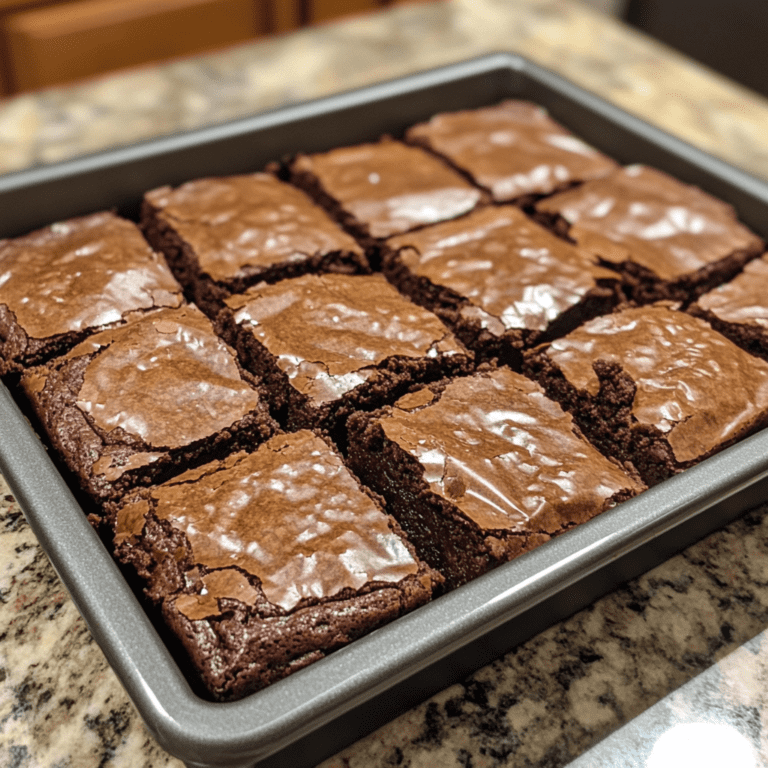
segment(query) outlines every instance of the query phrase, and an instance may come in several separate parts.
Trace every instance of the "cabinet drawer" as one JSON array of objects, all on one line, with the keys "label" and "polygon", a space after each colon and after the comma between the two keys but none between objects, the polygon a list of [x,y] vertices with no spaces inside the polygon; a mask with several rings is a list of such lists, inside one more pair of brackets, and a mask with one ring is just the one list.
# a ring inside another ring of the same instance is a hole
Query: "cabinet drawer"
[{"label": "cabinet drawer", "polygon": [[6,48],[9,86],[16,91],[38,88],[94,75],[107,71],[199,52],[241,42],[265,32],[264,0],[80,0],[62,5],[24,10],[6,16],[2,26]]}]

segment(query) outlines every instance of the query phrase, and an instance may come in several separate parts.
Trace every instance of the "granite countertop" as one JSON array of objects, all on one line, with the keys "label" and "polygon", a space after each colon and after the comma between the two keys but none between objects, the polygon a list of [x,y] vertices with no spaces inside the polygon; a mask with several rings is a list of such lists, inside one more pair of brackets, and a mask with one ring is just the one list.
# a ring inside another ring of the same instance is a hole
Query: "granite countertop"
[{"label": "granite countertop", "polygon": [[[768,763],[768,594],[768,508],[763,506],[538,636],[322,763],[325,768],[374,768],[378,766],[565,766],[665,766],[665,757],[700,752],[699,763],[744,768]],[[768,102],[572,0],[449,0],[409,5],[197,58],[109,77],[78,86],[18,97],[0,104],[0,172],[8,172],[154,136],[208,124],[496,50],[512,50],[552,68],[632,112],[733,163],[768,178]],[[0,480],[0,763],[15,768],[93,768],[182,766],[153,742],[42,551],[5,483]]]}]

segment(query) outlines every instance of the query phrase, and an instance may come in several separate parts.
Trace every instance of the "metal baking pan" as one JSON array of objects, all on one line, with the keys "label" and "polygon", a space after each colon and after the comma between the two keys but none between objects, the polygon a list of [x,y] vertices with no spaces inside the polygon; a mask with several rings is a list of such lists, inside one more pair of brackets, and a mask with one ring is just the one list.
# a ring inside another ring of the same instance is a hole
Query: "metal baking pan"
[{"label": "metal baking pan", "polygon": [[[311,766],[557,621],[764,500],[768,495],[768,429],[508,564],[382,628],[264,690],[235,703],[214,704],[196,697],[139,603],[6,388],[0,388],[0,467],[48,556],[153,735],[166,750],[192,766]],[[136,215],[142,192],[164,184],[177,184],[196,177],[254,171],[286,153],[320,151],[338,145],[375,139],[383,133],[399,134],[407,126],[440,111],[488,105],[510,96],[535,100],[579,136],[620,161],[653,164],[732,203],[745,223],[768,239],[768,185],[697,150],[515,55],[497,54],[227,124],[0,178],[0,237],[18,235],[60,219],[112,207],[129,216]]]}]

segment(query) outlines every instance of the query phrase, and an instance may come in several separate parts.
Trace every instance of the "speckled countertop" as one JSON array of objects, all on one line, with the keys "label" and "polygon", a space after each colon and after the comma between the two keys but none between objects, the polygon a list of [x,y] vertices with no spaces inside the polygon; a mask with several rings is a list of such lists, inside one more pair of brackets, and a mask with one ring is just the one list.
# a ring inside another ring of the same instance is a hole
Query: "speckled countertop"
[{"label": "speckled countertop", "polygon": [[[681,755],[698,758],[696,764],[747,768],[768,763],[768,505],[749,514],[571,618],[555,626],[323,763],[324,768],[537,766],[647,766],[653,768],[682,764]],[[703,148],[768,179],[768,102],[571,0],[450,0],[412,5],[199,58],[115,76],[70,88],[19,97],[0,104],[0,173],[223,120],[495,50],[517,51]],[[15,768],[92,768],[182,766],[155,744],[120,686],[26,524],[16,502],[0,478],[0,765]]]}]

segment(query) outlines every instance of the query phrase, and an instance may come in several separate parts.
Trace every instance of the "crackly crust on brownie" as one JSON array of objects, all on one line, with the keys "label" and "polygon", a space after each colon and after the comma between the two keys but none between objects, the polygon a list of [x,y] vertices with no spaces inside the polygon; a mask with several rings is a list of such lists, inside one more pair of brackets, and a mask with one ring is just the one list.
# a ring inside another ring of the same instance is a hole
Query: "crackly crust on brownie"
[{"label": "crackly crust on brownie", "polygon": [[506,100],[494,106],[437,114],[428,121],[409,128],[404,135],[407,141],[427,148],[448,160],[456,168],[466,173],[480,186],[488,191],[495,202],[514,202],[519,205],[528,205],[541,197],[566,188],[583,181],[604,176],[618,166],[616,162],[590,146],[553,120],[541,106],[522,100]]},{"label": "crackly crust on brownie", "polygon": [[499,206],[479,209],[458,220],[439,224],[387,240],[383,264],[385,274],[405,295],[438,314],[462,341],[482,359],[496,359],[519,370],[522,349],[563,334],[592,317],[611,311],[622,299],[619,274],[596,264],[594,258],[581,252],[532,221],[516,206]]},{"label": "crackly crust on brownie", "polygon": [[145,194],[142,211],[142,228],[153,246],[164,253],[178,278],[197,305],[213,317],[219,309],[223,299],[261,281],[272,282],[310,272],[368,273],[370,267],[361,247],[303,192],[266,172],[228,177],[199,179],[174,188],[166,186]]},{"label": "crackly crust on brownie", "polygon": [[508,561],[644,489],[633,470],[604,457],[581,436],[572,419],[531,380],[504,368],[481,371],[472,376],[439,383],[406,395],[394,405],[371,414],[357,413],[350,418],[349,463],[361,479],[386,498],[390,513],[396,517],[422,557],[445,576],[448,587],[457,587],[503,562]]},{"label": "crackly crust on brownie", "polygon": [[632,461],[648,486],[664,480],[768,424],[768,364],[749,355],[701,320],[662,304],[627,309],[591,321],[569,335],[526,354],[525,372],[542,384],[547,393],[574,414],[575,421],[602,452],[617,459]]},{"label": "crackly crust on brownie", "polygon": [[298,155],[290,161],[285,172],[291,182],[304,189],[365,245],[371,249],[378,240],[467,213],[484,199],[483,193],[445,163],[424,150],[385,137],[379,142],[339,148],[312,155]]},{"label": "crackly crust on brownie", "polygon": [[415,385],[447,376],[467,373],[473,369],[473,358],[435,315],[405,299],[382,275],[356,276],[330,275],[307,275],[273,285],[262,284],[227,300],[228,313],[218,319],[231,336],[244,366],[265,382],[273,414],[291,429],[315,427],[328,430],[343,447],[343,424],[352,410],[370,410],[394,401]]},{"label": "crackly crust on brownie", "polygon": [[134,314],[142,314],[164,307],[177,307],[183,303],[181,288],[172,275],[163,258],[149,247],[136,225],[109,212],[102,212],[54,224],[16,239],[0,241],[0,274],[3,278],[0,296],[0,374],[21,371],[65,352],[93,333],[123,324]]},{"label": "crackly crust on brownie", "polygon": [[704,319],[713,327],[748,352],[768,361],[768,256],[764,256],[747,264],[743,271],[732,280],[717,287],[700,297],[695,303],[688,307],[688,312]]},{"label": "crackly crust on brownie", "polygon": [[765,249],[763,241],[740,222],[731,206],[696,187],[685,184],[663,172],[643,165],[633,165],[541,201],[535,206],[538,217],[558,233],[596,256],[605,265],[622,272],[628,296],[641,304],[661,300],[689,302],[716,285],[728,280]]},{"label": "crackly crust on brownie", "polygon": [[218,700],[235,699],[262,688],[429,600],[442,578],[418,559],[396,522],[383,512],[375,496],[360,485],[331,446],[309,430],[275,436],[250,453],[239,453],[188,472],[160,486],[139,491],[109,507],[117,556],[137,572],[152,603],[157,605],[191,661],[194,676],[201,678],[209,695]]},{"label": "crackly crust on brownie", "polygon": [[61,358],[25,372],[20,383],[44,429],[85,492],[100,501],[115,498],[133,486],[153,483],[214,457],[261,442],[276,431],[253,378],[239,367],[234,351],[214,334],[209,320],[192,305],[173,310],[161,310],[119,328],[95,334]]}]

